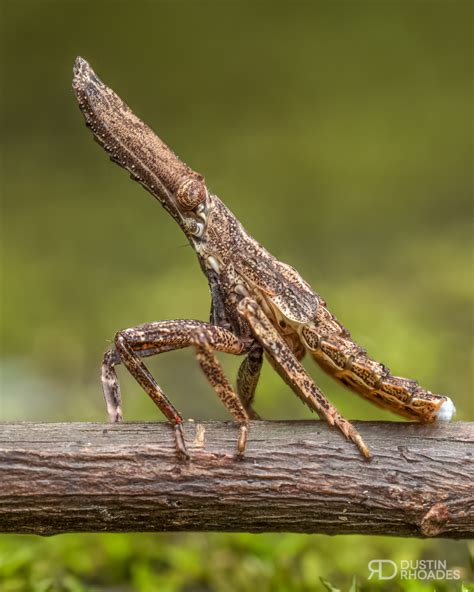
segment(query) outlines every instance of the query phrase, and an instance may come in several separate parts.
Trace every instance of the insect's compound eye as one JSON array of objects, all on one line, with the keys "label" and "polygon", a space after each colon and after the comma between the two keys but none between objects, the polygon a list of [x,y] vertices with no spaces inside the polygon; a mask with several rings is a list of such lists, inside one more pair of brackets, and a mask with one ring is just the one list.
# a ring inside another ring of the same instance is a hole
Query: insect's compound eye
[{"label": "insect's compound eye", "polygon": [[207,191],[206,187],[203,182],[193,178],[187,179],[180,185],[176,194],[176,198],[179,206],[184,210],[193,210],[198,206],[206,199]]}]

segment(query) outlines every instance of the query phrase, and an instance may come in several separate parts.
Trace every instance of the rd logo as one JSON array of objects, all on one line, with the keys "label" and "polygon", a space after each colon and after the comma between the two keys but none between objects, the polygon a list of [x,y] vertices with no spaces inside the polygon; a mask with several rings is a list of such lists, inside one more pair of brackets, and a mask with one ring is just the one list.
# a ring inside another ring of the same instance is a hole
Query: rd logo
[{"label": "rd logo", "polygon": [[380,580],[388,580],[392,579],[397,576],[398,569],[397,565],[394,561],[386,559],[373,559],[368,564],[368,569],[370,570],[369,581],[375,575]]}]

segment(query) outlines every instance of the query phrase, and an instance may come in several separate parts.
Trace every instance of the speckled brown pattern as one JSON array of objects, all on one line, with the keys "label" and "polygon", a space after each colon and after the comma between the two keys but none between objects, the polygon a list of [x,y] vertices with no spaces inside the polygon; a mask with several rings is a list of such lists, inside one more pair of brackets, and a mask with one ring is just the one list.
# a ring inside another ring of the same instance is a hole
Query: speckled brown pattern
[{"label": "speckled brown pattern", "polygon": [[[237,451],[242,455],[246,445],[248,420],[259,418],[251,406],[261,370],[263,351],[274,368],[309,407],[356,444],[364,456],[369,456],[368,448],[354,427],[337,412],[307,374],[300,361],[308,350],[320,366],[339,381],[376,404],[409,418],[428,423],[438,418],[443,404],[448,403],[443,418],[450,418],[454,408],[449,398],[426,391],[415,381],[393,376],[384,365],[369,358],[365,350],[352,341],[349,333],[329,311],[325,303],[292,267],[279,261],[252,238],[220,199],[209,191],[202,176],[189,168],[141,121],[115,93],[101,82],[85,60],[77,58],[74,70],[73,89],[84,117],[95,138],[115,162],[124,168],[155,197],[180,225],[197,255],[201,267],[208,280],[212,301],[210,323],[192,320],[179,320],[151,323],[117,332],[115,346],[105,354],[102,367],[102,382],[110,421],[122,421],[120,390],[115,367],[122,362],[174,426],[178,453],[187,458],[187,452],[181,427],[182,418],[143,363],[142,358],[172,350],[191,346],[196,349],[197,360],[213,388],[233,416],[241,425]],[[240,368],[235,392],[214,355],[215,350],[246,357]]]}]

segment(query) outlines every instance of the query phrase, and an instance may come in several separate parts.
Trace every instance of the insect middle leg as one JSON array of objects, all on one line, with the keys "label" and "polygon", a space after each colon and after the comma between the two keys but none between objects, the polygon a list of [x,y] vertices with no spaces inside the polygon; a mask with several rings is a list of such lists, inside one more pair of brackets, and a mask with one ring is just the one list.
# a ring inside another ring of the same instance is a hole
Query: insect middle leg
[{"label": "insect middle leg", "polygon": [[122,362],[174,427],[178,452],[183,456],[188,457],[182,430],[182,417],[162,390],[140,358],[190,346],[195,346],[198,361],[207,378],[228,410],[241,425],[237,452],[244,453],[246,443],[248,415],[239,398],[226,378],[218,361],[213,354],[213,350],[239,355],[245,352],[245,347],[234,334],[223,328],[199,321],[189,320],[179,320],[150,323],[117,332],[115,339],[115,348],[105,354],[102,369],[102,382],[110,420],[121,421],[120,393],[114,366]]},{"label": "insect middle leg", "polygon": [[239,312],[249,323],[256,338],[265,350],[274,368],[284,380],[301,399],[305,403],[330,425],[335,426],[349,439],[354,442],[364,456],[370,457],[368,449],[360,435],[352,425],[340,415],[314,383],[294,354],[273,326],[256,301],[250,298],[244,298],[239,304]]},{"label": "insect middle leg", "polygon": [[250,418],[256,420],[261,418],[254,410],[252,406],[255,392],[258,382],[263,362],[263,349],[257,341],[252,347],[244,360],[240,366],[237,379],[237,392],[244,407],[248,413]]}]

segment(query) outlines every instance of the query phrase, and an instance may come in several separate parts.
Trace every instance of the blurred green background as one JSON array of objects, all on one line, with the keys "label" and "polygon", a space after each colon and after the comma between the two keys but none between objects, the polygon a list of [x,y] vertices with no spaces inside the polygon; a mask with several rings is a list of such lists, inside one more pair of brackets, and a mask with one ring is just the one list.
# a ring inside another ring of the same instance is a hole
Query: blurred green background
[{"label": "blurred green background", "polygon": [[[361,344],[398,374],[418,379],[428,389],[453,396],[460,419],[473,420],[472,332],[473,328],[472,221],[472,3],[456,1],[322,2],[96,2],[3,0],[1,5],[2,197],[2,272],[0,416],[2,420],[99,421],[106,417],[99,383],[99,361],[117,329],[166,318],[209,318],[209,294],[193,253],[173,220],[93,143],[71,92],[72,65],[77,54],[87,58],[100,76],[194,169],[204,174],[211,189],[220,196],[254,236],[276,256],[297,268]],[[362,537],[224,534],[138,535],[64,535],[47,540],[33,537],[0,536],[0,588],[5,591],[40,590],[323,590],[320,576],[346,591],[355,573],[363,590],[381,589],[367,579],[367,561],[374,558],[447,558],[450,567],[459,567],[465,580],[472,578],[472,554],[465,543]],[[150,361],[150,367],[186,418],[229,418],[198,370],[192,352],[181,351]],[[265,418],[302,418],[313,417],[272,371],[265,367],[255,407]],[[318,383],[346,418],[397,419],[344,390],[308,363]],[[137,385],[121,371],[126,420],[161,420],[160,414]],[[433,585],[408,581],[403,590],[433,590]],[[226,359],[222,362],[233,377],[240,360]],[[437,582],[436,590],[458,589],[448,582]]]}]

